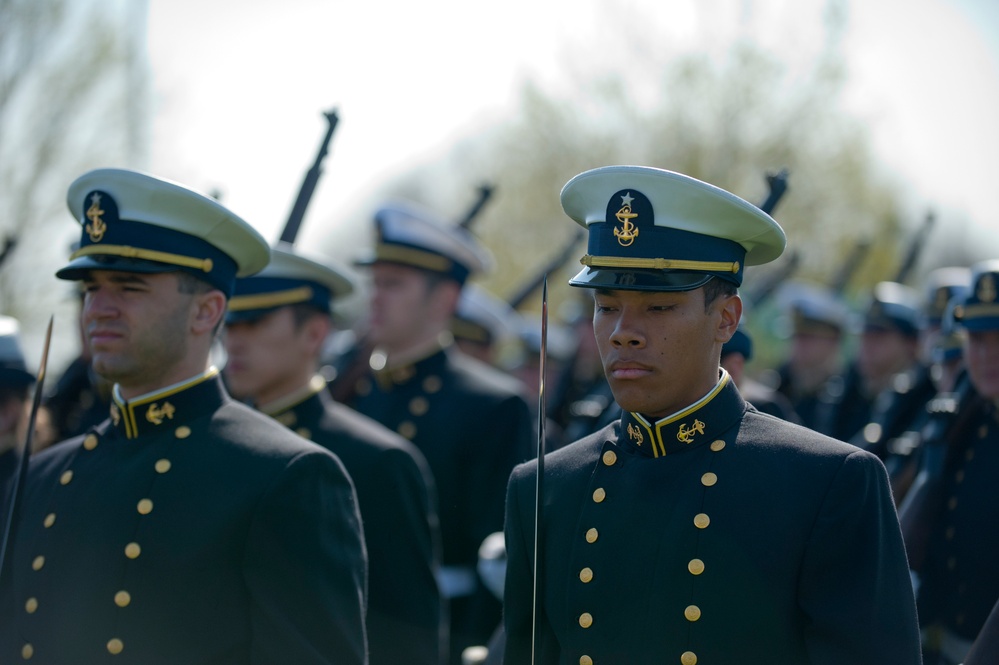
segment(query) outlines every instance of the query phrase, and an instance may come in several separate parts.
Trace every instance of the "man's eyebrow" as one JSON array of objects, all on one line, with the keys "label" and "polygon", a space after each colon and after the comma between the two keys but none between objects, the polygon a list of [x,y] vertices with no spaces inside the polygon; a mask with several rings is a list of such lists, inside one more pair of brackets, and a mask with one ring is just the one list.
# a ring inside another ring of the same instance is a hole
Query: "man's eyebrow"
[{"label": "man's eyebrow", "polygon": [[[148,283],[145,275],[134,273],[129,273],[115,272],[109,274],[107,278],[110,282],[118,284],[139,284],[144,285]],[[82,281],[86,282],[95,282],[96,280],[93,274],[87,274]]]}]

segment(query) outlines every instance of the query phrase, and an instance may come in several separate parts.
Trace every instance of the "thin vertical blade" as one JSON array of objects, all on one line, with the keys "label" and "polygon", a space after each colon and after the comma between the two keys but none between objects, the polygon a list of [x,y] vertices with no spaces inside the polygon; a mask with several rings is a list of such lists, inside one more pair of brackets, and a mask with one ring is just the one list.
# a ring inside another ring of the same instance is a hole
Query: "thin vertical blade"
[{"label": "thin vertical blade", "polygon": [[16,519],[19,501],[27,473],[29,458],[31,453],[36,421],[43,393],[43,385],[45,376],[53,326],[54,316],[50,316],[35,385],[32,407],[27,425],[27,430],[17,471],[12,484],[9,509],[0,547],[0,576],[3,575],[6,556],[10,544],[13,525]]},{"label": "thin vertical blade", "polygon": [[543,495],[544,463],[546,429],[546,396],[545,391],[546,377],[548,317],[548,287],[546,274],[543,279],[539,371],[537,463],[534,557],[533,618],[532,643],[532,665],[537,663],[542,610],[541,606],[542,576]]}]

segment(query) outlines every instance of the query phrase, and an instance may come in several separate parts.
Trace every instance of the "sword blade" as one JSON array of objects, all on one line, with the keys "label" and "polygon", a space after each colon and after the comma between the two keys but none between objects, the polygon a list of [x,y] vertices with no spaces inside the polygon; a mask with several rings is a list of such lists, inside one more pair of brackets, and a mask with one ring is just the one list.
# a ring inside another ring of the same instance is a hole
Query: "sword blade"
[{"label": "sword blade", "polygon": [[537,662],[541,621],[542,565],[542,535],[544,462],[546,429],[546,396],[545,391],[547,354],[548,310],[548,287],[546,274],[543,279],[539,368],[537,466],[534,553],[534,579],[532,608],[533,616],[531,659],[532,665]]},{"label": "sword blade", "polygon": [[12,486],[10,504],[6,522],[4,526],[3,538],[0,544],[0,589],[2,584],[7,551],[12,540],[12,531],[26,476],[38,412],[40,408],[54,319],[54,314],[49,321],[45,338],[42,355],[36,378],[32,406],[29,417],[26,434],[16,475]]}]

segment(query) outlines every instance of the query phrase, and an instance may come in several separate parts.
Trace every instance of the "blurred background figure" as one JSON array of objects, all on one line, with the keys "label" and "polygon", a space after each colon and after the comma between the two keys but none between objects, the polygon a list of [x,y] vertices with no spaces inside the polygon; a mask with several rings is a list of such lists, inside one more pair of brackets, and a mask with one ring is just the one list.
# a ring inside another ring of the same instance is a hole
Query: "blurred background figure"
[{"label": "blurred background figure", "polygon": [[519,324],[519,315],[509,304],[476,284],[467,284],[462,290],[457,309],[451,323],[450,328],[456,344],[461,351],[485,363],[502,368],[507,364],[509,354],[516,341]]},{"label": "blurred background figure", "polygon": [[816,430],[843,441],[855,441],[859,445],[862,439],[855,439],[871,420],[876,400],[884,394],[888,400],[895,381],[908,381],[911,386],[918,368],[918,329],[919,301],[917,293],[911,288],[897,282],[880,282],[874,287],[864,314],[855,358],[848,365],[841,382],[830,382],[816,422]]},{"label": "blurred background figure", "polygon": [[999,597],[999,568],[995,564],[995,552],[999,551],[999,496],[994,487],[999,474],[999,270],[999,259],[973,264],[970,291],[954,310],[955,319],[966,329],[964,353],[968,381],[959,383],[951,409],[936,418],[940,426],[924,440],[920,471],[898,512],[916,585],[918,613],[923,636],[924,661],[925,665],[955,665],[963,661]]},{"label": "blurred background figure", "polygon": [[[19,322],[14,318],[0,315],[0,534],[8,518],[10,495],[14,479],[17,473],[21,447],[27,431],[27,422],[30,408],[29,403],[30,389],[36,379],[27,369],[21,345]],[[50,436],[36,430],[36,435]]]},{"label": "blurred background figure", "polygon": [[[549,319],[547,333],[546,376],[546,451],[551,451],[569,443],[560,424],[553,416],[557,410],[558,382],[565,374],[565,368],[574,360],[577,344],[572,329]],[[528,402],[534,416],[534,423],[538,422],[541,350],[541,317],[520,315],[518,329],[518,355],[510,371],[524,384]]]},{"label": "blurred background figure", "polygon": [[729,373],[744,399],[749,402],[760,411],[796,423],[800,421],[788,399],[781,393],[749,377],[746,373],[746,364],[752,359],[753,343],[749,334],[740,326],[730,340],[723,345],[720,358],[721,366]]},{"label": "blurred background figure", "polygon": [[375,212],[375,243],[370,254],[356,262],[370,270],[371,282],[366,338],[351,367],[343,368],[329,388],[343,402],[410,440],[424,455],[432,471],[438,494],[443,559],[439,577],[440,589],[450,608],[450,663],[458,665],[465,647],[486,644],[501,620],[501,605],[480,581],[476,568],[479,546],[488,535],[503,529],[506,484],[513,466],[531,455],[536,428],[520,382],[503,372],[456,349],[450,329],[466,280],[489,269],[492,256],[462,227],[441,221],[435,214],[409,203],[389,203]]},{"label": "blurred background figure", "polygon": [[967,268],[949,267],[931,272],[927,279],[918,316],[918,357],[911,369],[894,375],[889,388],[880,393],[872,407],[870,421],[854,439],[854,443],[876,454],[884,461],[891,480],[896,502],[901,502],[914,478],[918,465],[918,450],[922,442],[922,431],[931,413],[941,407],[938,403],[931,403],[935,396],[948,393],[953,389],[960,366],[962,337],[953,319],[953,303],[967,294],[971,275]]},{"label": "blurred background figure", "polygon": [[849,310],[839,297],[830,290],[816,284],[798,281],[786,284],[777,292],[776,299],[781,312],[782,327],[789,338],[787,357],[774,372],[768,372],[764,381],[786,397],[802,424],[812,429],[818,429],[820,405],[831,382],[838,381],[843,370],[843,344],[849,317]]},{"label": "blurred background figure", "polygon": [[920,361],[927,365],[931,364],[933,350],[942,327],[948,306],[955,298],[966,296],[970,287],[971,273],[968,267],[952,266],[935,269],[928,274],[924,281],[922,305],[919,318],[920,340]]},{"label": "blurred background figure", "polygon": [[235,292],[227,309],[224,342],[228,360],[223,372],[230,392],[299,434],[333,452],[342,462],[355,485],[368,560],[368,591],[365,623],[370,665],[392,665],[402,662],[426,665],[440,665],[444,631],[441,602],[436,580],[439,563],[440,537],[433,480],[425,458],[412,444],[380,424],[332,400],[317,369],[324,344],[332,329],[332,303],[353,291],[352,280],[324,259],[307,257],[287,243],[272,247],[271,262],[257,275],[236,280]]}]

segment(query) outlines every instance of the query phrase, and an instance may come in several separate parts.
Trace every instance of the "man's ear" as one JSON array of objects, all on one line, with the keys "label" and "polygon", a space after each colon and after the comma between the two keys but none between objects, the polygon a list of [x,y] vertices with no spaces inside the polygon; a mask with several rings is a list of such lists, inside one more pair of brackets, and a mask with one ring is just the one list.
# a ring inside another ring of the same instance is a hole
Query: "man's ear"
[{"label": "man's ear", "polygon": [[433,315],[434,320],[446,321],[450,321],[457,309],[461,293],[461,287],[458,283],[451,280],[442,280],[433,286],[428,304],[431,311],[427,313]]},{"label": "man's ear", "polygon": [[196,295],[192,304],[192,311],[191,328],[192,332],[199,335],[204,334],[213,335],[225,314],[227,303],[226,296],[219,290],[214,289]]},{"label": "man's ear", "polygon": [[715,340],[723,344],[729,341],[736,331],[742,316],[743,304],[740,295],[733,295],[719,299],[719,307],[720,317]]},{"label": "man's ear", "polygon": [[320,355],[326,340],[332,329],[332,324],[329,316],[317,313],[303,322],[301,333],[302,342],[311,354],[317,357]]}]

